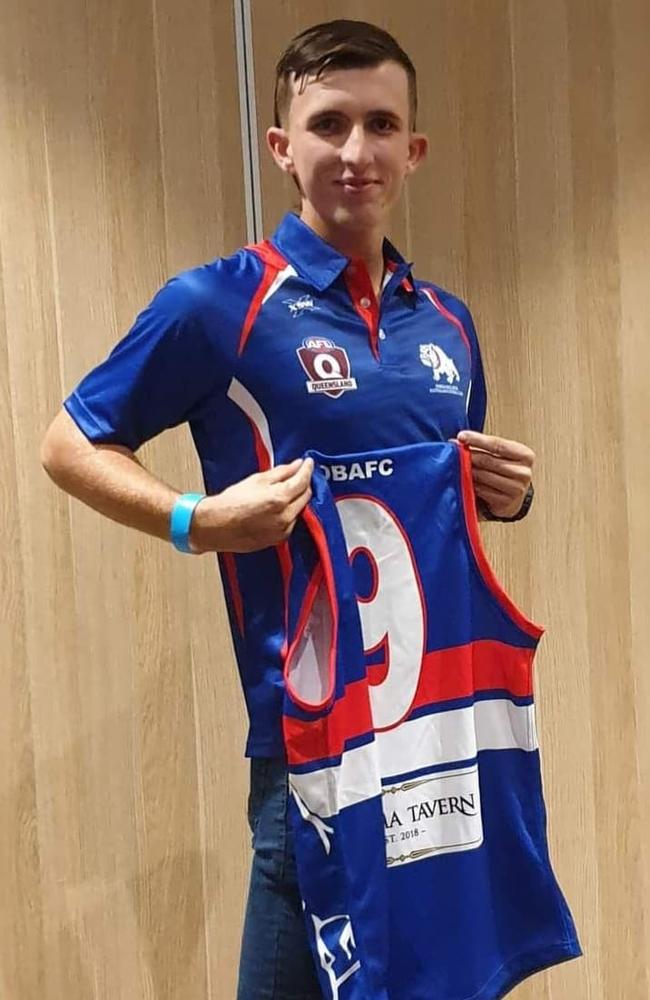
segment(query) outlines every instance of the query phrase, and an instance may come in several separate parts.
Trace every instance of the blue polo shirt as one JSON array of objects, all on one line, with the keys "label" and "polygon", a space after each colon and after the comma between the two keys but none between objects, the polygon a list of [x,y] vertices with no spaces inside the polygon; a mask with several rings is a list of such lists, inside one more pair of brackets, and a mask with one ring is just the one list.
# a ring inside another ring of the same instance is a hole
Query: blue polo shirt
[{"label": "blue polo shirt", "polygon": [[[430,282],[414,278],[409,264],[386,238],[383,244],[385,271],[380,298],[376,297],[364,262],[341,255],[293,213],[286,214],[271,238],[174,276],[157,293],[107,359],[85,376],[63,405],[91,442],[121,444],[134,451],[165,429],[188,422],[201,463],[206,493],[216,493],[254,473],[293,459],[312,449],[328,455],[370,451],[428,441],[444,441],[466,428],[483,430],[487,394],[478,342],[469,310],[459,299]],[[221,554],[219,562],[250,722],[247,755],[281,755],[282,651],[285,638],[283,547],[243,555]]]}]

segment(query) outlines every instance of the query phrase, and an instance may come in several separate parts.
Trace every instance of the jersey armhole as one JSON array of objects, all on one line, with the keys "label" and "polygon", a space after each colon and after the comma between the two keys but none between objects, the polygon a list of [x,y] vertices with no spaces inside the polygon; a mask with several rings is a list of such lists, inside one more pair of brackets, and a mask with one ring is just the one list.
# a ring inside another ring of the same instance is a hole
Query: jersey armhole
[{"label": "jersey armhole", "polygon": [[481,537],[472,477],[471,454],[469,447],[461,444],[458,448],[462,500],[464,521],[472,553],[480,576],[492,597],[501,609],[518,628],[531,638],[538,641],[544,633],[544,627],[530,620],[509,596],[498,579],[488,559]]},{"label": "jersey armhole", "polygon": [[306,712],[320,712],[330,704],[334,694],[336,679],[336,657],[338,641],[338,615],[333,570],[321,524],[308,506],[301,515],[317,553],[317,560],[301,600],[294,634],[287,649],[284,666],[284,678],[287,694],[296,705]]}]

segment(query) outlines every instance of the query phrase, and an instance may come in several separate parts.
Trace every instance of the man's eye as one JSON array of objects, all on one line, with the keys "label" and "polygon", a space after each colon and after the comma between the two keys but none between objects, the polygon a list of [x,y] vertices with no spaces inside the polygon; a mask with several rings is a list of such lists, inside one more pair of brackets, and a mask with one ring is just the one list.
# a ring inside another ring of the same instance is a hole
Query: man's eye
[{"label": "man's eye", "polygon": [[[318,120],[313,127],[319,131],[330,131],[337,127],[338,120],[330,117]],[[392,120],[388,118],[381,117],[373,120],[373,122],[380,132],[388,132],[393,130],[395,126]]]}]

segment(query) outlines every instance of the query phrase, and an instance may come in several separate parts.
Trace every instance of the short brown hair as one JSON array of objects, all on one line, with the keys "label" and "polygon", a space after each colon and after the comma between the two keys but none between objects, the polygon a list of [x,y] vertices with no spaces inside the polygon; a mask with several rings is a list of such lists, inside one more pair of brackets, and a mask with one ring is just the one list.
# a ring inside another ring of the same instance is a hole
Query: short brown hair
[{"label": "short brown hair", "polygon": [[408,77],[410,128],[414,131],[417,108],[416,71],[410,59],[390,33],[368,22],[345,19],[338,19],[309,27],[292,39],[276,66],[276,75],[274,99],[274,125],[279,128],[287,118],[292,95],[292,73],[298,85],[312,75],[317,79],[325,72],[332,69],[348,69],[375,66],[387,60],[395,61],[406,70]]}]

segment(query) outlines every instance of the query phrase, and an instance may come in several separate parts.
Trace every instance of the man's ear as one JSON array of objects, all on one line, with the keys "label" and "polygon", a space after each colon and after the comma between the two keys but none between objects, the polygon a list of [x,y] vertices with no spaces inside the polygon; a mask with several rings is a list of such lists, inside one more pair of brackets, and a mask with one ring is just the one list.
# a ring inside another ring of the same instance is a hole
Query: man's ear
[{"label": "man's ear", "polygon": [[427,155],[429,144],[427,136],[420,133],[412,133],[409,142],[409,154],[405,169],[405,176],[412,174],[417,168]]},{"label": "man's ear", "polygon": [[266,131],[266,142],[273,158],[280,169],[289,174],[295,174],[289,136],[284,128],[273,126]]}]

